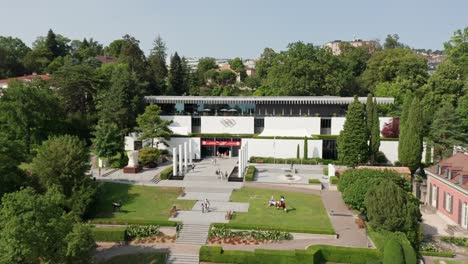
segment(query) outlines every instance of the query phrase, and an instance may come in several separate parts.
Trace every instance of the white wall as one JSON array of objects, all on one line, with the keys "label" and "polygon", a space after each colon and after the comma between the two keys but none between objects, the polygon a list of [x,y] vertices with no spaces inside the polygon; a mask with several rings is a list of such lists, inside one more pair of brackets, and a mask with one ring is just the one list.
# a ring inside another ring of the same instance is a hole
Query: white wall
[{"label": "white wall", "polygon": [[387,159],[392,163],[393,163],[396,161],[398,161],[398,141],[381,141],[379,150],[384,153]]},{"label": "white wall", "polygon": [[[178,146],[184,144],[184,142],[191,142],[192,146],[193,159],[199,159],[201,156],[201,149],[200,138],[192,137],[172,137],[168,142],[169,146],[165,146],[164,144],[159,144],[159,148],[162,149],[167,149],[172,156],[172,150],[175,146],[176,147],[178,152]],[[158,141],[156,138],[154,142]],[[189,150],[189,147],[187,143],[187,147]],[[188,149],[187,152],[188,154]]]},{"label": "white wall", "polygon": [[[264,126],[264,131],[270,135],[268,136],[306,136],[302,134],[306,131],[307,135],[308,136],[312,135],[316,135],[320,134],[320,117],[265,117]],[[298,135],[291,135],[297,130]]]},{"label": "white wall", "polygon": [[170,120],[174,122],[168,127],[172,130],[173,134],[184,135],[190,135],[188,134],[192,132],[192,117],[190,116],[179,116],[175,115],[177,116],[161,116],[162,121],[163,120]]},{"label": "white wall", "polygon": [[345,119],[345,117],[332,117],[331,120],[331,135],[339,135],[341,130],[342,130],[344,125]]},{"label": "white wall", "polygon": [[214,133],[219,134],[219,133],[242,134],[254,134],[254,117],[225,116],[201,116],[201,133]]},{"label": "white wall", "polygon": [[[304,144],[304,140],[275,139],[258,139],[248,138],[246,139],[242,139],[242,145],[248,144],[248,158],[255,156],[265,157],[288,158],[296,158],[297,148],[298,143],[300,147],[300,155],[302,159],[304,151],[303,148]],[[322,140],[308,140],[308,158],[317,157],[321,157],[322,153]]]},{"label": "white wall", "polygon": [[322,150],[323,144],[322,140],[308,140],[308,158],[322,158]]}]

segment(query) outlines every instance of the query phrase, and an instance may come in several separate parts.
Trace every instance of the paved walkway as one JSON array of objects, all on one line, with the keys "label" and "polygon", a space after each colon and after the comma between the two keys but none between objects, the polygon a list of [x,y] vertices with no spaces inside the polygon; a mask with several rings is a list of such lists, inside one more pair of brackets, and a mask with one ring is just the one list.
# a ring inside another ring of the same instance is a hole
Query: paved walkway
[{"label": "paved walkway", "polygon": [[[320,165],[308,165],[294,164],[292,168],[290,164],[267,164],[253,163],[257,170],[256,175],[256,182],[269,183],[281,183],[304,184],[308,184],[308,179],[322,179],[323,175],[323,168],[326,166]],[[293,176],[291,177],[286,177],[287,173]]]}]

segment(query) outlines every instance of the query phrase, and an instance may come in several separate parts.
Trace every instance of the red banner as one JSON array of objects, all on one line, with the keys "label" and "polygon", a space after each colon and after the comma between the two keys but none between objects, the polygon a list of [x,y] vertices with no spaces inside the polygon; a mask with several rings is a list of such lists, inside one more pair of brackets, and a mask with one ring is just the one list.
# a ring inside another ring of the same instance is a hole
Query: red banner
[{"label": "red banner", "polygon": [[206,140],[202,140],[201,145],[204,146],[241,146],[241,142],[239,141],[220,141]]}]

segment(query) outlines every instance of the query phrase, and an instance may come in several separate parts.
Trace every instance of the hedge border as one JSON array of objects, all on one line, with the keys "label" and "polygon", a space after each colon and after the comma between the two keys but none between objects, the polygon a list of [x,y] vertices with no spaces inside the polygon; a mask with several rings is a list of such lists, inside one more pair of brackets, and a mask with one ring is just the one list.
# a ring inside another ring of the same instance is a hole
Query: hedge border
[{"label": "hedge border", "polygon": [[334,185],[338,185],[339,179],[337,176],[332,176],[329,178],[330,184]]},{"label": "hedge border", "polygon": [[312,178],[308,180],[308,183],[311,184],[321,184],[321,181],[318,179],[314,179]]},{"label": "hedge border", "polygon": [[321,234],[330,235],[336,235],[336,234],[335,230],[313,229],[291,228],[282,228],[267,226],[263,226],[255,225],[257,226],[249,225],[238,224],[224,223],[214,223],[210,226],[218,228],[226,227],[225,228],[233,229],[246,230],[273,230],[286,232],[297,233]]},{"label": "hedge border", "polygon": [[161,171],[160,175],[160,179],[163,180],[167,180],[173,172],[173,166],[170,166]]},{"label": "hedge border", "polygon": [[134,220],[136,219],[131,220],[111,219],[94,219],[90,220],[91,225],[92,224],[105,224],[126,225],[130,225],[134,224],[139,225],[155,225],[171,227],[176,227],[179,222],[164,220]]},{"label": "hedge border", "polygon": [[94,240],[100,242],[120,242],[127,241],[128,237],[126,233],[126,227],[108,227],[104,228],[94,227],[91,230]]},{"label": "hedge border", "polygon": [[450,252],[439,252],[423,251],[419,251],[419,254],[425,256],[432,256],[445,257],[452,258],[456,255],[454,253]]},{"label": "hedge border", "polygon": [[246,181],[254,181],[255,174],[256,170],[256,167],[252,165],[249,165],[246,173],[245,180]]}]

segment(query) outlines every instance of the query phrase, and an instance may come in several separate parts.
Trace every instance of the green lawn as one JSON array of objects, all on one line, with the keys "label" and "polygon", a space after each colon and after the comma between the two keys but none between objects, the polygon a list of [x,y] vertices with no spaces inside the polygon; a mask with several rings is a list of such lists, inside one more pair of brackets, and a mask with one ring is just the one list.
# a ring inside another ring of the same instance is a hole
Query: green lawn
[{"label": "green lawn", "polygon": [[[179,188],[140,186],[136,185],[113,183],[102,183],[99,188],[98,200],[92,223],[141,224],[151,224],[168,225],[165,224],[170,216],[170,211],[173,205],[182,210],[190,210],[196,201],[180,200],[176,200],[182,190]],[[116,202],[121,200],[123,205],[120,212],[113,212],[112,202]]]},{"label": "green lawn", "polygon": [[164,264],[166,263],[166,259],[167,253],[163,253],[157,252],[155,253],[148,253],[132,254],[116,256],[105,261],[99,262],[99,264],[125,264],[129,263],[136,264]]},{"label": "green lawn", "polygon": [[[234,202],[246,202],[250,203],[249,212],[245,213],[236,213],[233,218],[227,226],[234,228],[244,228],[275,229],[293,232],[322,233],[334,234],[334,230],[327,214],[320,196],[295,192],[290,192],[275,190],[251,188],[243,188],[232,193],[231,200]],[[285,198],[288,211],[287,213],[282,210],[278,210],[273,207],[267,207],[268,202],[272,195],[278,200],[282,194]]]}]

